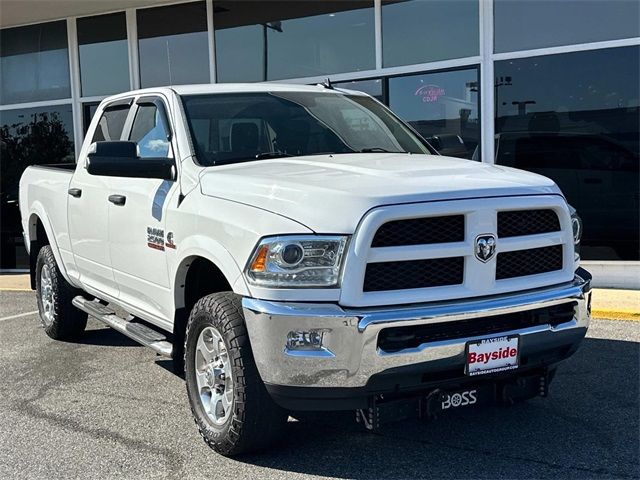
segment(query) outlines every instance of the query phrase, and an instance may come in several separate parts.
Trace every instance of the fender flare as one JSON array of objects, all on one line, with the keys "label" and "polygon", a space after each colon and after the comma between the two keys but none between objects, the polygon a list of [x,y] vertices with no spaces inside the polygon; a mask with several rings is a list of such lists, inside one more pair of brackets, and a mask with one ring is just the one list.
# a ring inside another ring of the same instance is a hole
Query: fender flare
[{"label": "fender flare", "polygon": [[206,235],[196,234],[188,237],[180,242],[177,252],[175,266],[171,272],[175,308],[183,308],[184,298],[183,289],[187,271],[192,259],[200,257],[209,261],[219,269],[224,276],[235,293],[245,296],[250,296],[250,292],[242,274],[242,270],[227,249],[219,243]]},{"label": "fender flare", "polygon": [[30,256],[33,254],[37,255],[38,252],[31,252],[31,243],[36,236],[36,232],[35,231],[37,223],[33,222],[34,215],[41,222],[46,234],[59,270],[67,282],[74,286],[74,282],[70,278],[61,257],[55,235],[49,218],[43,205],[39,202],[34,202],[29,212],[28,223],[28,228],[27,232],[29,244],[29,252]]}]

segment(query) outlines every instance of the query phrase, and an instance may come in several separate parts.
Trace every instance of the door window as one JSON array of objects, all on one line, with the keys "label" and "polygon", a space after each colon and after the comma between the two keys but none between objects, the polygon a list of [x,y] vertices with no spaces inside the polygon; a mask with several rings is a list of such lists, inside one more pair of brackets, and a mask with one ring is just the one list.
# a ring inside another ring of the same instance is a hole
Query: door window
[{"label": "door window", "polygon": [[138,144],[139,154],[140,158],[161,157],[170,157],[170,143],[168,139],[168,132],[162,120],[161,114],[157,106],[150,104],[139,105],[129,138],[129,140]]},{"label": "door window", "polygon": [[120,107],[107,108],[102,115],[93,135],[91,142],[92,143],[100,141],[116,141],[120,140],[124,125],[129,112],[129,107],[125,105]]}]

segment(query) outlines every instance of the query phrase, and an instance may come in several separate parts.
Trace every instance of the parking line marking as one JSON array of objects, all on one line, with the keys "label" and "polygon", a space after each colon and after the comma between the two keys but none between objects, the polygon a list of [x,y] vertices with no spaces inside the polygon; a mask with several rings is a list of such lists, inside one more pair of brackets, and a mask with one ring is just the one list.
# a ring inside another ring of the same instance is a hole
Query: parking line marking
[{"label": "parking line marking", "polygon": [[28,316],[33,315],[38,313],[38,309],[33,311],[14,315],[1,318],[0,317],[0,322],[7,320],[11,320],[14,319]]}]

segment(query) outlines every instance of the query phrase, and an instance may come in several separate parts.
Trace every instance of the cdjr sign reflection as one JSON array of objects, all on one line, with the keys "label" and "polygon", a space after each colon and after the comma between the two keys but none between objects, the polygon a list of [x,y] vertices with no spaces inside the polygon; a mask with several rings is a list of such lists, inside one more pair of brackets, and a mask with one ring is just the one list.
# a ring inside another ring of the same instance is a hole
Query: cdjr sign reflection
[{"label": "cdjr sign reflection", "polygon": [[445,95],[445,89],[436,85],[428,84],[430,85],[422,85],[415,91],[414,95],[420,97],[424,103],[429,103],[438,101],[439,98]]}]

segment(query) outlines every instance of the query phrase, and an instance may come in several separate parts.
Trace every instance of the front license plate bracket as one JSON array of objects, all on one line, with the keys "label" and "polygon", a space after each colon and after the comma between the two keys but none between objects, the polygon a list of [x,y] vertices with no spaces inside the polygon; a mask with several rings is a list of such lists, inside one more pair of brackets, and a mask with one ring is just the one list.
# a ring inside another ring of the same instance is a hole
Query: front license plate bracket
[{"label": "front license plate bracket", "polygon": [[473,376],[500,372],[510,370],[517,369],[520,364],[520,339],[519,335],[504,336],[485,338],[467,342],[465,346],[465,374],[469,376]]}]

